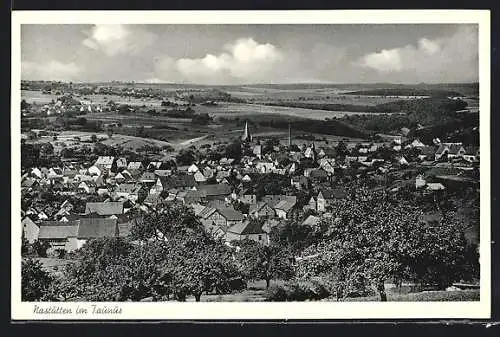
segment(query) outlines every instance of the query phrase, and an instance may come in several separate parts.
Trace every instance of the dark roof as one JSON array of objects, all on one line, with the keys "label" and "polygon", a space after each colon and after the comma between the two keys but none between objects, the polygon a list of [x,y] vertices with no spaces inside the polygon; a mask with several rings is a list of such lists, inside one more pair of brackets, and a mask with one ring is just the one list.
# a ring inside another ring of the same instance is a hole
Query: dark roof
[{"label": "dark roof", "polygon": [[113,237],[117,235],[118,228],[116,219],[103,218],[80,218],[80,225],[78,229],[78,238],[92,238],[109,237]]},{"label": "dark roof", "polygon": [[164,189],[168,189],[182,187],[191,187],[196,186],[196,182],[194,178],[195,177],[191,175],[181,174],[182,175],[160,176],[159,178]]},{"label": "dark roof", "polygon": [[431,155],[433,156],[436,152],[436,148],[433,146],[425,146],[427,147],[420,148],[420,152],[422,155],[431,156]]},{"label": "dark roof", "polygon": [[43,221],[40,226],[38,237],[40,239],[65,239],[69,237],[76,237],[78,230],[79,226],[78,225],[78,221],[65,222],[57,221]]},{"label": "dark roof", "polygon": [[219,212],[226,220],[231,221],[240,221],[244,219],[244,218],[243,214],[231,208],[227,207],[219,207],[221,208],[217,208],[217,209]]},{"label": "dark roof", "polygon": [[334,198],[338,199],[342,199],[346,197],[346,194],[344,190],[340,189],[320,189],[320,191],[325,199],[334,199]]},{"label": "dark roof", "polygon": [[310,177],[313,178],[319,178],[328,177],[328,174],[325,170],[321,169],[315,169],[310,172]]},{"label": "dark roof", "polygon": [[207,185],[204,185],[199,187],[199,191],[201,191],[207,195],[205,196],[208,196],[229,195],[231,192],[231,186],[230,186],[226,184],[211,184]]},{"label": "dark roof", "polygon": [[85,214],[96,213],[100,215],[104,215],[123,214],[123,202],[87,202],[85,212]]},{"label": "dark roof", "polygon": [[256,234],[263,234],[267,233],[262,229],[262,224],[258,221],[244,221],[246,222],[239,223],[232,226],[228,229],[229,232],[241,235]]}]

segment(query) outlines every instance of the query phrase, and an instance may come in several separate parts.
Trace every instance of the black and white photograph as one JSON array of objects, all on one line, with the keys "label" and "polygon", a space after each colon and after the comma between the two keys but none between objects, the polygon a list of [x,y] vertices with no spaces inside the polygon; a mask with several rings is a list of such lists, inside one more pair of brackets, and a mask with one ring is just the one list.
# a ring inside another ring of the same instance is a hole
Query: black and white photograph
[{"label": "black and white photograph", "polygon": [[489,29],[489,13],[470,11],[469,21],[443,15],[443,20],[426,21],[425,11],[383,22],[376,14],[348,22],[332,10],[316,21],[303,12],[302,24],[295,24],[289,13],[276,22],[260,22],[254,14],[241,23],[216,19],[181,23],[174,13],[149,21],[97,13],[73,20],[55,14],[13,21],[13,43],[18,45],[13,57],[12,147],[16,159],[12,166],[13,299],[30,318],[114,318],[140,316],[196,318],[202,309],[210,311],[201,317],[244,316],[242,307],[250,310],[249,317],[282,315],[315,317],[321,311],[328,317],[351,315],[362,315],[361,308],[378,317],[386,304],[392,315],[417,305],[421,317],[443,309],[443,315],[489,316],[489,245],[483,246],[489,235],[489,78],[489,41],[481,40],[481,32]]}]

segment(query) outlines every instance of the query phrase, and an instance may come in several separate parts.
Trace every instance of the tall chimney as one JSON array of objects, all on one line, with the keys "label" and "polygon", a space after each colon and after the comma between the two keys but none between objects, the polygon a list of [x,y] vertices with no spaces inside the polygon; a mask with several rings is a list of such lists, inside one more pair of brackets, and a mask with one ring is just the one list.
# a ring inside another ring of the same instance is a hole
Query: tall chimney
[{"label": "tall chimney", "polygon": [[288,132],[288,145],[290,148],[292,144],[291,135],[291,124],[289,121],[288,125],[289,123],[288,127],[289,125]]}]

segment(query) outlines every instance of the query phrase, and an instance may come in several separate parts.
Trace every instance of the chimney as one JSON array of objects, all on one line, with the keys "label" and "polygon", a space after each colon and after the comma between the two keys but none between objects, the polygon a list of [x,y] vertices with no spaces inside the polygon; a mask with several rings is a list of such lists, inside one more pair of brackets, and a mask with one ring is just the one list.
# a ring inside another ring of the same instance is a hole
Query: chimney
[{"label": "chimney", "polygon": [[291,124],[289,121],[288,128],[288,145],[290,148],[292,144],[291,135]]}]

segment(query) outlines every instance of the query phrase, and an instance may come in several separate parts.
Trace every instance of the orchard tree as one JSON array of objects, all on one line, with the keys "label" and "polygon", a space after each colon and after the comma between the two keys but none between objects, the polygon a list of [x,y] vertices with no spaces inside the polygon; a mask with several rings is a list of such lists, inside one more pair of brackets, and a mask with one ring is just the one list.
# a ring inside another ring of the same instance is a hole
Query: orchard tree
[{"label": "orchard tree", "polygon": [[43,269],[41,262],[32,259],[28,259],[22,262],[21,269],[22,296],[22,301],[37,301],[41,300],[44,296],[52,281],[52,279],[48,273]]},{"label": "orchard tree", "polygon": [[332,218],[323,220],[323,224],[327,229],[321,243],[313,249],[318,255],[313,264],[319,265],[313,268],[327,274],[331,272],[338,285],[340,297],[345,297],[353,288],[353,282],[359,286],[371,285],[377,289],[381,301],[386,301],[385,282],[391,280],[398,284],[404,279],[411,279],[423,284],[435,284],[442,288],[464,277],[467,265],[479,263],[472,258],[466,259],[467,246],[463,233],[457,224],[451,221],[452,216],[447,214],[441,222],[427,222],[422,219],[423,212],[419,207],[403,200],[383,199],[365,192],[363,188],[336,206],[336,212]]},{"label": "orchard tree", "polygon": [[274,245],[266,246],[252,240],[247,239],[240,242],[240,250],[236,256],[241,272],[249,279],[253,279],[257,280],[262,279],[266,281],[266,288],[269,288],[270,282],[273,279],[280,279],[287,280],[293,277],[294,273],[293,267],[290,260],[292,255],[282,247]]}]

